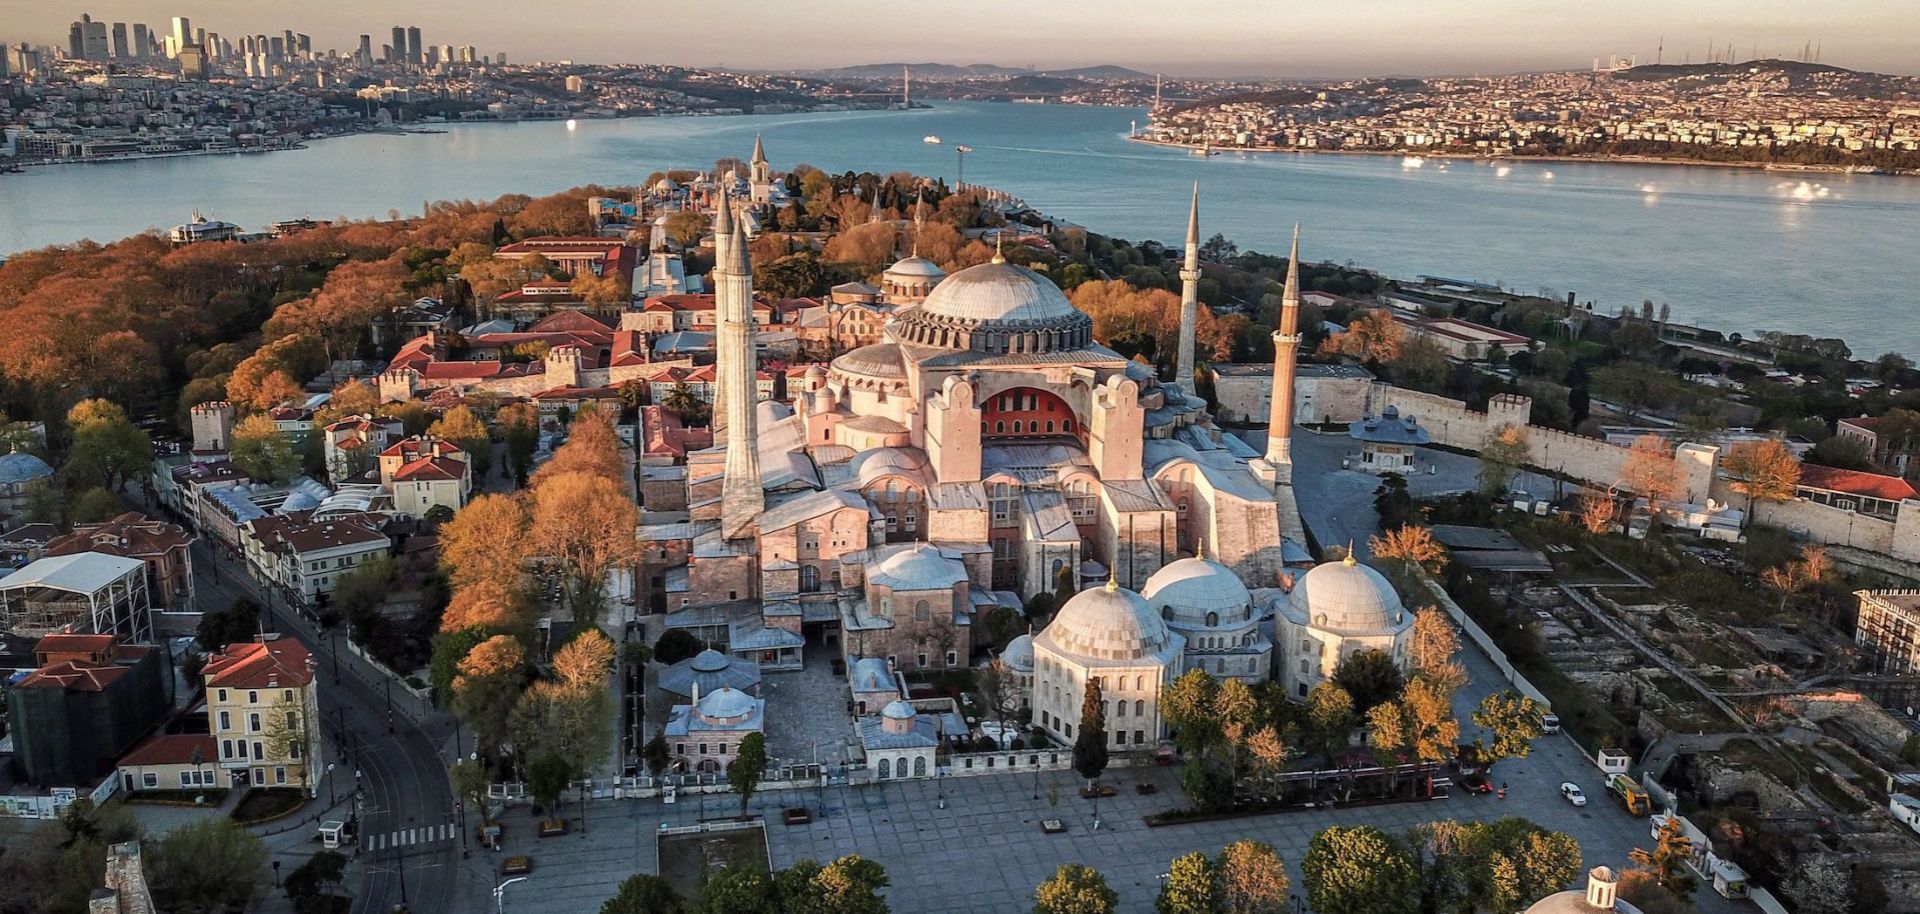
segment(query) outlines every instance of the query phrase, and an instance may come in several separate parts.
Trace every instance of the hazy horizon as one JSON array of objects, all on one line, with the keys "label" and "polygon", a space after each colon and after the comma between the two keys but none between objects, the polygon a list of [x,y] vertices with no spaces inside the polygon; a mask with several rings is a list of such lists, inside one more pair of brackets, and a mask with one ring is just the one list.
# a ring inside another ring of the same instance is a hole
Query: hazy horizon
[{"label": "hazy horizon", "polygon": [[[504,51],[513,62],[654,63],[750,70],[812,69],[902,61],[1059,69],[1110,64],[1175,76],[1331,78],[1386,75],[1468,75],[1579,68],[1598,57],[1638,55],[1640,62],[1700,62],[1732,45],[1739,61],[1758,56],[1799,59],[1809,41],[1820,48],[1820,62],[1856,69],[1912,75],[1920,66],[1920,41],[1909,0],[1843,0],[1819,5],[1783,0],[1696,0],[1678,11],[1657,0],[1628,0],[1603,6],[1532,0],[1476,0],[1415,4],[1400,0],[1353,0],[1334,8],[1245,0],[1198,0],[1185,6],[1147,0],[1110,0],[1097,20],[1068,5],[1022,7],[1017,17],[983,18],[977,4],[945,0],[920,0],[909,7],[866,0],[827,0],[805,5],[718,0],[687,16],[664,5],[616,0],[571,0],[565,17],[541,17],[531,29],[525,5],[482,0],[456,6],[407,0],[340,0],[324,5],[248,0],[96,0],[68,5],[22,0],[0,0],[9,13],[0,41],[65,46],[68,24],[85,12],[102,21],[144,22],[163,35],[176,14],[227,38],[291,29],[311,36],[316,50],[352,51],[363,32],[381,46],[394,26],[421,26],[426,44],[471,44],[487,55]],[[663,42],[654,16],[676,17]]]}]

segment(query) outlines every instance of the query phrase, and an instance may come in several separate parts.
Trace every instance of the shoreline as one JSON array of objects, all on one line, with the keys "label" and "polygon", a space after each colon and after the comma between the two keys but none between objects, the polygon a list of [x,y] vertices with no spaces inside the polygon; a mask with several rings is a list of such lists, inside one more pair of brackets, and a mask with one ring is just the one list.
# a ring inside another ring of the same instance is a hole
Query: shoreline
[{"label": "shoreline", "polygon": [[[1786,163],[1722,161],[1643,156],[1513,155],[1473,152],[1370,149],[1338,149],[1273,146],[1213,147],[1213,156],[1234,153],[1357,156],[1365,156],[1499,162],[1503,163],[1550,162],[1615,165],[1711,167],[1759,171],[1897,177],[1920,177],[1920,172],[1838,165],[1805,165]],[[1156,139],[1145,136],[1128,136],[1126,141],[1145,145],[1196,151],[1204,147],[1188,143]]]}]

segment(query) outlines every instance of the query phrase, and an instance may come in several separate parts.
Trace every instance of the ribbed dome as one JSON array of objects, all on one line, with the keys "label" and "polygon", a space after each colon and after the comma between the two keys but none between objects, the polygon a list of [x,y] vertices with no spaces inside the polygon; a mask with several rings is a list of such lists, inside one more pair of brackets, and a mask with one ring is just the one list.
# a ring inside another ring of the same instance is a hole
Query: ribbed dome
[{"label": "ribbed dome", "polygon": [[1040,640],[1058,653],[1085,660],[1107,661],[1144,659],[1166,648],[1171,635],[1165,624],[1141,596],[1110,581],[1106,586],[1086,589],[1069,599],[1041,635]]},{"label": "ribbed dome", "polygon": [[1200,557],[1191,557],[1178,560],[1165,566],[1148,579],[1142,594],[1151,606],[1177,624],[1204,626],[1208,612],[1217,613],[1219,619],[1237,623],[1245,620],[1251,605],[1251,594],[1237,575],[1224,565]]},{"label": "ribbed dome", "polygon": [[904,378],[907,374],[899,345],[891,343],[875,343],[852,350],[835,359],[832,364],[835,369],[844,373],[875,378]]},{"label": "ribbed dome", "polygon": [[873,584],[885,586],[897,591],[947,590],[967,580],[966,568],[959,561],[943,556],[938,549],[921,546],[914,546],[899,551],[878,563],[868,576]]},{"label": "ribbed dome", "polygon": [[727,721],[748,716],[755,710],[755,703],[753,698],[744,692],[730,688],[723,688],[709,693],[701,697],[696,706],[696,711],[700,717],[710,721]]},{"label": "ribbed dome", "polygon": [[883,717],[898,720],[910,720],[917,716],[917,712],[911,704],[903,700],[895,700],[886,705],[880,712]]},{"label": "ribbed dome", "polygon": [[1023,633],[1011,640],[999,658],[1017,672],[1031,672],[1034,666],[1033,638]]},{"label": "ribbed dome", "polygon": [[729,663],[727,656],[713,649],[709,648],[700,652],[691,662],[691,667],[694,671],[703,672],[716,672],[726,669]]},{"label": "ribbed dome", "polygon": [[54,469],[42,459],[30,453],[17,451],[0,456],[0,483],[10,483],[28,481],[53,475]]},{"label": "ribbed dome", "polygon": [[885,275],[889,277],[931,279],[938,279],[948,275],[940,267],[927,259],[916,256],[909,256],[898,261],[886,269]]},{"label": "ribbed dome", "polygon": [[928,297],[922,309],[926,314],[980,322],[1045,322],[1068,319],[1078,313],[1058,287],[1033,271],[1006,262],[991,262],[970,267],[953,274],[940,283]]},{"label": "ribbed dome", "polygon": [[1373,569],[1350,558],[1318,565],[1301,578],[1290,594],[1292,605],[1314,627],[1349,634],[1394,634],[1412,625],[1411,621],[1391,583]]}]

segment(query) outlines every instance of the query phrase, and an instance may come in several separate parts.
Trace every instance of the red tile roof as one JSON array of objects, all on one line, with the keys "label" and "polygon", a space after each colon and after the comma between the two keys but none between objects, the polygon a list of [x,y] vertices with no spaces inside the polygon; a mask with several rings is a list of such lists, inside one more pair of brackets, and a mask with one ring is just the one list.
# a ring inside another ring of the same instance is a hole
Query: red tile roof
[{"label": "red tile roof", "polygon": [[393,475],[394,481],[414,481],[459,480],[465,475],[465,465],[459,461],[432,457],[420,457],[402,466]]},{"label": "red tile roof", "polygon": [[208,687],[245,688],[253,689],[304,686],[312,682],[311,655],[301,643],[291,638],[279,637],[271,640],[231,644],[224,650],[210,657],[202,672]]},{"label": "red tile roof", "polygon": [[498,375],[501,370],[501,363],[495,359],[485,361],[435,361],[415,366],[424,379],[439,380],[468,379],[480,379]]},{"label": "red tile roof", "polygon": [[1853,495],[1895,501],[1920,497],[1913,486],[1900,477],[1828,467],[1814,464],[1802,464],[1798,483],[1800,487],[1827,490]]},{"label": "red tile roof", "polygon": [[34,646],[34,654],[54,653],[100,653],[109,650],[116,640],[116,636],[108,634],[55,633],[42,637]]},{"label": "red tile roof", "polygon": [[119,767],[127,767],[212,763],[218,761],[217,740],[210,734],[156,734],[136,746],[119,760]]},{"label": "red tile roof", "polygon": [[17,689],[34,688],[57,688],[71,691],[94,692],[104,691],[109,684],[129,671],[130,667],[122,665],[94,665],[77,663],[72,661],[63,661],[37,669],[13,687]]}]

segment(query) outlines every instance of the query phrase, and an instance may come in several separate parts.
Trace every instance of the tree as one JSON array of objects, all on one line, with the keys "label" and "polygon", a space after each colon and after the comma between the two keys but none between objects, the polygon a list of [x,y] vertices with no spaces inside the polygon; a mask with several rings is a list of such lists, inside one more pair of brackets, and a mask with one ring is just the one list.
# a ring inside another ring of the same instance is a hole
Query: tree
[{"label": "tree", "polygon": [[711,223],[708,215],[692,210],[683,210],[669,215],[664,230],[667,239],[683,249],[690,248],[698,244],[708,232]]},{"label": "tree", "polygon": [[1388,530],[1385,534],[1370,537],[1369,546],[1375,558],[1402,562],[1409,566],[1421,567],[1432,573],[1438,573],[1444,566],[1446,559],[1446,550],[1433,536],[1429,528],[1409,524]]},{"label": "tree", "polygon": [[1076,570],[1069,566],[1063,566],[1055,575],[1055,588],[1053,594],[1056,608],[1062,606],[1077,593]]},{"label": "tree", "polygon": [[1398,702],[1386,702],[1374,706],[1367,712],[1366,721],[1369,742],[1382,764],[1399,763],[1402,753],[1411,747],[1410,728],[1402,708]]},{"label": "tree", "polygon": [[1415,675],[1426,679],[1448,697],[1467,681],[1464,668],[1454,660],[1460,646],[1457,630],[1445,613],[1434,607],[1424,607],[1415,612],[1413,633],[1409,648],[1409,665]]},{"label": "tree", "polygon": [[1629,860],[1640,870],[1647,873],[1661,886],[1684,898],[1692,893],[1693,879],[1685,865],[1692,855],[1692,842],[1687,836],[1677,816],[1669,816],[1655,834],[1655,847],[1651,850],[1635,847],[1629,853]]},{"label": "tree", "polygon": [[1109,887],[1103,877],[1094,869],[1078,864],[1064,864],[1059,867],[1055,874],[1036,888],[1034,914],[1114,914],[1118,909],[1118,894]]},{"label": "tree", "polygon": [[1214,863],[1203,853],[1194,851],[1173,860],[1155,903],[1156,914],[1213,914],[1220,910],[1215,885]]},{"label": "tree", "polygon": [[448,410],[428,428],[428,435],[454,444],[464,451],[475,480],[484,478],[491,466],[492,452],[492,439],[485,423],[469,406],[461,405]]},{"label": "tree", "polygon": [[1780,441],[1772,438],[1764,440],[1735,442],[1729,450],[1723,464],[1732,489],[1747,496],[1749,523],[1755,501],[1784,502],[1794,497],[1800,473],[1800,460]]},{"label": "tree", "polygon": [[694,393],[685,381],[677,382],[663,399],[662,407],[688,427],[703,427],[710,424],[712,417],[711,405]]},{"label": "tree", "polygon": [[405,287],[411,272],[399,254],[382,260],[348,262],[331,270],[318,294],[279,305],[262,329],[269,339],[300,335],[311,337],[321,344],[325,364],[331,364],[337,354],[344,355],[362,339],[375,319],[410,303]]},{"label": "tree", "polygon": [[660,663],[670,665],[692,658],[703,650],[703,644],[689,632],[683,629],[668,629],[654,644],[654,658]]},{"label": "tree", "polygon": [[1451,702],[1452,690],[1428,676],[1416,675],[1407,685],[1403,698],[1403,710],[1408,727],[1409,745],[1418,761],[1440,764],[1453,758],[1459,741],[1459,723],[1453,715]]},{"label": "tree", "polygon": [[258,413],[242,420],[234,429],[229,450],[229,459],[240,469],[255,480],[273,483],[284,483],[299,475],[301,468],[300,457],[269,414]]},{"label": "tree", "polygon": [[1671,447],[1666,440],[1656,435],[1649,434],[1637,437],[1631,446],[1620,471],[1619,487],[1639,494],[1647,498],[1650,506],[1657,511],[1662,505],[1675,499],[1678,492],[1678,470]]},{"label": "tree", "polygon": [[496,414],[495,420],[503,435],[509,470],[518,485],[524,486],[532,467],[532,458],[538,446],[539,428],[537,411],[531,403],[510,403],[503,406]]},{"label": "tree", "polygon": [[1504,424],[1488,432],[1481,445],[1477,475],[1480,492],[1496,498],[1504,495],[1515,474],[1525,466],[1530,452],[1527,432],[1524,426]]},{"label": "tree", "polygon": [[1392,656],[1376,648],[1349,654],[1341,659],[1334,674],[1333,681],[1349,695],[1355,712],[1363,716],[1377,705],[1397,699],[1405,684],[1399,665]]},{"label": "tree", "polygon": [[247,904],[265,870],[267,855],[258,838],[229,818],[208,818],[172,830],[154,844],[149,860],[149,879],[157,906],[163,910],[205,914]]},{"label": "tree", "polygon": [[619,440],[610,419],[599,414],[598,409],[585,405],[569,426],[567,440],[539,470],[532,480],[536,488],[547,478],[578,472],[600,476],[618,483],[627,478],[628,473],[619,452]]},{"label": "tree", "polygon": [[1781,594],[1779,610],[1784,613],[1791,598],[1808,587],[1826,578],[1832,570],[1831,561],[1822,547],[1810,546],[1803,549],[1803,558],[1761,570],[1760,578],[1764,584]]},{"label": "tree", "polygon": [[237,598],[225,609],[208,612],[202,615],[196,630],[196,639],[202,647],[211,652],[221,651],[231,644],[250,642],[261,632],[260,606],[247,598]]},{"label": "tree", "polygon": [[525,597],[496,580],[484,580],[461,587],[452,593],[441,613],[440,632],[454,632],[474,628],[495,632],[510,632],[525,628],[530,623]]},{"label": "tree", "polygon": [[1193,761],[1218,742],[1220,736],[1218,720],[1213,716],[1218,684],[1205,670],[1194,667],[1163,687],[1160,702],[1162,717],[1173,731],[1173,738],[1179,750]]},{"label": "tree", "polygon": [[657,734],[646,743],[643,752],[650,775],[657,778],[665,771],[671,760],[670,750],[664,736]]},{"label": "tree", "polygon": [[1612,493],[1598,490],[1586,490],[1580,496],[1580,521],[1583,528],[1591,535],[1600,536],[1613,532],[1620,516],[1620,502]]},{"label": "tree", "polygon": [[1318,914],[1414,914],[1420,910],[1420,878],[1411,854],[1388,834],[1372,826],[1344,827],[1336,826],[1315,834],[1302,861],[1303,882],[1309,906]]},{"label": "tree", "polygon": [[330,890],[340,885],[344,879],[347,857],[339,852],[322,850],[291,871],[284,880],[284,889],[289,899],[293,901],[297,914],[326,914],[336,909],[333,895]]},{"label": "tree", "polygon": [[1380,520],[1381,529],[1391,531],[1407,526],[1420,515],[1414,505],[1405,478],[1397,473],[1384,474],[1374,492],[1374,508]]},{"label": "tree", "polygon": [[1290,882],[1283,862],[1270,844],[1254,840],[1240,840],[1227,845],[1220,854],[1214,871],[1218,914],[1281,914],[1286,907]]},{"label": "tree", "polygon": [[481,582],[492,583],[507,592],[520,586],[526,559],[527,510],[519,500],[506,495],[482,494],[475,497],[440,529],[441,563],[456,590]]},{"label": "tree", "polygon": [[1542,734],[1544,711],[1535,701],[1509,689],[1487,695],[1472,715],[1473,723],[1490,734],[1491,739],[1476,739],[1475,746],[1478,754],[1489,766],[1505,758],[1526,758],[1531,753],[1531,742]]},{"label": "tree", "polygon": [[1352,730],[1355,710],[1352,696],[1339,684],[1329,681],[1316,685],[1307,697],[1307,725],[1324,754],[1332,761],[1337,750],[1345,746]]},{"label": "tree", "polygon": [[740,814],[744,819],[752,795],[756,792],[769,760],[766,750],[763,733],[755,731],[747,734],[740,744],[737,755],[728,766],[726,773],[730,787],[740,796]]},{"label": "tree", "polygon": [[71,486],[96,486],[114,491],[146,470],[153,457],[152,445],[146,432],[133,425],[119,405],[103,399],[82,400],[70,409],[67,416],[71,437],[66,463],[62,468],[62,476]]},{"label": "tree", "polygon": [[630,876],[621,883],[614,897],[603,903],[599,914],[680,914],[684,909],[683,899],[668,881],[658,876],[643,873]]},{"label": "tree", "polygon": [[767,877],[757,870],[742,866],[728,865],[710,875],[701,889],[697,914],[784,914],[775,907],[772,886]]},{"label": "tree", "polygon": [[545,753],[535,757],[527,766],[526,775],[527,788],[541,808],[547,812],[549,821],[558,821],[557,806],[562,795],[569,785],[571,770],[565,759],[551,753]]},{"label": "tree", "polygon": [[821,867],[805,881],[805,904],[794,904],[799,899],[783,898],[786,903],[783,911],[795,914],[888,914],[890,907],[880,891],[891,884],[880,863],[853,854],[844,856]]},{"label": "tree", "polygon": [[489,793],[491,778],[485,764],[476,759],[461,759],[449,766],[449,779],[456,796],[462,801],[479,813],[483,824],[491,824],[491,807]]},{"label": "tree", "polygon": [[1085,683],[1085,691],[1079,727],[1072,752],[1074,768],[1091,786],[1108,765],[1108,755],[1105,704],[1099,680],[1095,678],[1088,678]]},{"label": "tree", "polygon": [[561,685],[570,688],[596,689],[602,687],[612,670],[614,657],[614,648],[610,639],[598,628],[587,628],[565,643],[553,656],[553,669]]},{"label": "tree", "polygon": [[332,605],[348,620],[350,636],[354,642],[363,646],[370,646],[384,633],[388,621],[382,610],[399,577],[399,567],[391,557],[381,554],[368,559],[336,578],[332,595]]},{"label": "tree", "polygon": [[1593,372],[1592,387],[1596,393],[1622,407],[1630,422],[1649,412],[1668,407],[1676,401],[1680,391],[1680,384],[1673,374],[1651,363],[1635,359],[1620,359],[1602,366]]},{"label": "tree", "polygon": [[1365,311],[1351,320],[1347,330],[1331,334],[1319,349],[1322,355],[1344,355],[1376,366],[1397,360],[1401,354],[1404,335],[1403,328],[1388,309],[1380,308]]},{"label": "tree", "polygon": [[452,709],[473,731],[476,749],[486,755],[492,756],[506,740],[510,714],[521,694],[521,688],[526,679],[526,656],[519,641],[507,635],[494,635],[472,648],[459,663],[452,684]]}]

